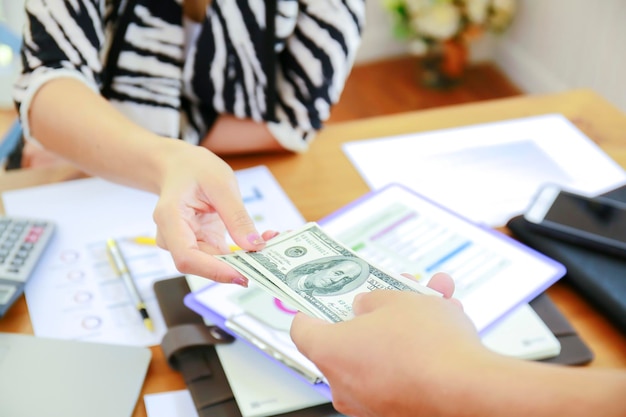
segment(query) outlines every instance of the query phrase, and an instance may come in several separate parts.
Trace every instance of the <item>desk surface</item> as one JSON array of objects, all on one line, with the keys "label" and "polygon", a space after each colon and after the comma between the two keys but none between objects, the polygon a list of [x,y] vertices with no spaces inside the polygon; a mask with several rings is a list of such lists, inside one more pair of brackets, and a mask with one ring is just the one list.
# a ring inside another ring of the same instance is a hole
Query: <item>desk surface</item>
[{"label": "desk surface", "polygon": [[[549,113],[562,113],[622,166],[626,169],[626,115],[591,90],[578,90],[559,94],[537,96],[526,96],[374,118],[358,121],[328,125],[306,154],[298,155],[258,155],[226,159],[235,170],[263,164],[267,165],[306,220],[318,220],[366,193],[369,189],[341,150],[341,144],[347,141],[476,124]],[[596,367],[626,368],[626,335],[622,334],[564,282],[558,282],[547,291],[549,295],[593,350],[596,358],[587,366]],[[79,178],[82,174],[67,166],[61,167],[13,172],[0,175],[0,192],[35,185]],[[141,395],[186,388],[182,378],[168,367],[159,347],[152,347],[153,357]],[[26,303],[23,297],[0,322],[0,331],[33,334]],[[141,398],[135,410],[134,417],[147,416]]]}]

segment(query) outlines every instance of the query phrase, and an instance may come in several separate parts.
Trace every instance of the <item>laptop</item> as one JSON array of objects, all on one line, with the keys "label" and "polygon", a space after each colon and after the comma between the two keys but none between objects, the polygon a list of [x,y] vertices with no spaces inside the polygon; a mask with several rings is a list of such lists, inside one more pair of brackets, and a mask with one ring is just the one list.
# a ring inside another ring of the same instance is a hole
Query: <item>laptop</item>
[{"label": "laptop", "polygon": [[128,417],[132,415],[142,387],[151,358],[151,351],[147,348],[44,338],[20,334],[0,333],[0,416],[23,417],[43,416],[50,417]]}]

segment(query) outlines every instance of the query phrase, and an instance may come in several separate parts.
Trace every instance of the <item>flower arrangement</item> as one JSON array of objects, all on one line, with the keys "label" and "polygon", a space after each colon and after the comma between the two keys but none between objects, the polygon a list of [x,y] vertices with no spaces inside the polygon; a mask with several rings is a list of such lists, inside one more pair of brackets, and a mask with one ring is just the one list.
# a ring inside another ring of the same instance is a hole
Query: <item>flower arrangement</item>
[{"label": "flower arrangement", "polygon": [[467,63],[467,45],[470,41],[479,37],[486,31],[501,33],[510,25],[516,8],[516,0],[382,0],[385,8],[392,13],[394,20],[394,33],[396,37],[407,40],[410,54],[421,56],[421,79],[425,85],[437,88],[446,88],[455,84],[461,79]]},{"label": "flower arrangement", "polygon": [[409,51],[416,55],[425,55],[432,48],[447,42],[466,43],[477,38],[486,31],[501,33],[510,25],[515,12],[516,4],[515,0],[383,0],[384,7],[392,13],[394,20],[394,35],[399,38],[409,40]]}]

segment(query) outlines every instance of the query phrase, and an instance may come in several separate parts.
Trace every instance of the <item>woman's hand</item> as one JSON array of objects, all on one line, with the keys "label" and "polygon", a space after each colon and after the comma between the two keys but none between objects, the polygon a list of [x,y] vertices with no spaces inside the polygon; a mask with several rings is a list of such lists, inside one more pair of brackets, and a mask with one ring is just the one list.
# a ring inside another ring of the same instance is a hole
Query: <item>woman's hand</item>
[{"label": "woman's hand", "polygon": [[275,232],[269,231],[260,236],[243,203],[234,172],[225,162],[207,149],[177,141],[165,155],[160,183],[160,197],[154,212],[154,219],[157,225],[157,245],[171,252],[177,268],[180,272],[206,277],[215,281],[232,283],[247,286],[247,279],[225,263],[211,255],[231,252],[226,241],[226,231],[230,234],[236,244],[243,249],[254,251],[264,248],[265,241],[275,236]]}]

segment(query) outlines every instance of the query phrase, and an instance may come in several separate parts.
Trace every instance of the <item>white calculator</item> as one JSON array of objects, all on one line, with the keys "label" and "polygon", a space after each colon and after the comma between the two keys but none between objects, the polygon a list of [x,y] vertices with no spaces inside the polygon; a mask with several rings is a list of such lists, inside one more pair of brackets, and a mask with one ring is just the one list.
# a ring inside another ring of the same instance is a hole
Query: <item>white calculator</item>
[{"label": "white calculator", "polygon": [[0,216],[0,318],[6,313],[10,307],[24,291],[25,284],[30,277],[38,261],[41,257],[54,232],[55,226],[52,222],[46,220],[26,218],[21,218],[10,216]]}]

